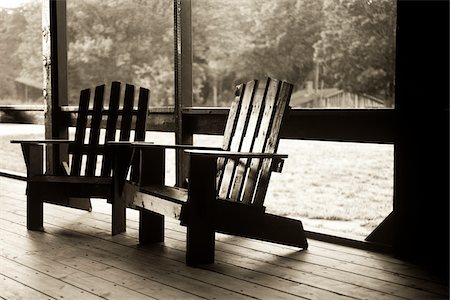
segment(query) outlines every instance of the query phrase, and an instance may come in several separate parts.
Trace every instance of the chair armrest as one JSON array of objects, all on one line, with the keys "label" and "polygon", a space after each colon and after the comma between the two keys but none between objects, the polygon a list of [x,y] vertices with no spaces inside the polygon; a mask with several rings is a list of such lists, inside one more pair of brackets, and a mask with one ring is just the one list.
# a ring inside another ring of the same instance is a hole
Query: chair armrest
[{"label": "chair armrest", "polygon": [[167,144],[156,144],[152,142],[139,142],[117,141],[110,141],[112,142],[107,142],[106,146],[129,146],[135,148],[141,149],[150,148],[154,148],[175,149],[182,149],[203,150],[222,150],[222,149],[218,147],[200,146],[193,145]]},{"label": "chair armrest", "polygon": [[[138,142],[126,141],[106,141],[105,144],[105,146],[110,147],[134,147],[134,144]],[[146,145],[148,144],[149,145],[154,144],[151,142],[140,142],[138,143],[142,143]]]},{"label": "chair armrest", "polygon": [[46,139],[42,140],[13,140],[9,141],[12,143],[29,144],[36,144],[34,145],[41,144],[68,144],[73,143],[73,141],[65,139]]},{"label": "chair armrest", "polygon": [[276,172],[281,173],[283,168],[284,163],[284,159],[288,157],[288,154],[268,153],[244,152],[237,152],[221,150],[209,150],[211,151],[203,150],[185,150],[185,152],[191,155],[196,156],[210,157],[211,159],[224,158],[235,160],[242,159],[272,159],[271,163],[270,170]]},{"label": "chair armrest", "polygon": [[[59,145],[68,145],[70,149],[75,143],[74,141],[66,139],[45,139],[41,140],[11,140],[10,142],[14,144],[20,144],[22,148],[22,152],[24,156],[25,163],[27,167],[27,172],[28,176],[38,175],[44,173],[44,169],[42,165],[45,161],[44,153],[43,150],[45,145],[55,145],[59,147]],[[60,167],[60,171],[64,175],[69,175],[69,167],[67,162],[63,161]],[[48,173],[51,170],[47,170]]]},{"label": "chair armrest", "polygon": [[187,145],[177,144],[173,145],[169,144],[157,144],[145,142],[134,142],[133,141],[132,146],[136,148],[144,148],[148,147],[153,148],[177,149],[182,149],[203,150],[222,150],[221,148],[217,147],[202,146],[192,145]]},{"label": "chair armrest", "polygon": [[[171,145],[155,144],[151,142],[138,142],[116,141],[107,142],[106,146],[115,148],[115,151],[121,151],[120,157],[126,157],[127,163],[122,166],[124,166],[128,163],[129,166],[133,165],[131,181],[146,185],[147,184],[164,184],[164,176],[159,174],[164,173],[165,157],[165,149],[192,149],[215,150],[219,150],[221,148],[190,145]],[[124,175],[126,171],[114,173],[124,180]],[[116,162],[114,166],[117,172],[119,162]],[[128,162],[128,157],[130,158]]]},{"label": "chair armrest", "polygon": [[245,152],[237,152],[221,150],[206,150],[200,149],[198,150],[185,150],[185,152],[194,155],[208,156],[217,157],[232,158],[236,159],[243,158],[258,158],[262,159],[265,158],[280,159],[284,159],[288,157],[288,154],[268,153]]}]

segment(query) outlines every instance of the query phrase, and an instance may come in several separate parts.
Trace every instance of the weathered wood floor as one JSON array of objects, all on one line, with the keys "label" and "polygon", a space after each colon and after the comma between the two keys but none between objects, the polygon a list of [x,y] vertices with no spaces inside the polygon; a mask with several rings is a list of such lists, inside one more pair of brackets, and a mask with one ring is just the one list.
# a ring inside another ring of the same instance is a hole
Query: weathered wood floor
[{"label": "weathered wood floor", "polygon": [[384,255],[311,240],[309,251],[297,251],[293,248],[223,235],[217,235],[217,263],[201,268],[191,268],[184,265],[185,228],[178,225],[175,220],[166,220],[166,243],[143,248],[137,246],[137,213],[130,211],[126,234],[110,237],[110,215],[108,211],[89,213],[45,204],[45,232],[27,231],[25,227],[25,182],[0,177],[0,184],[0,298],[7,299],[187,299],[196,298],[221,299],[386,299],[448,299],[448,285],[439,283],[437,279],[412,265]]}]

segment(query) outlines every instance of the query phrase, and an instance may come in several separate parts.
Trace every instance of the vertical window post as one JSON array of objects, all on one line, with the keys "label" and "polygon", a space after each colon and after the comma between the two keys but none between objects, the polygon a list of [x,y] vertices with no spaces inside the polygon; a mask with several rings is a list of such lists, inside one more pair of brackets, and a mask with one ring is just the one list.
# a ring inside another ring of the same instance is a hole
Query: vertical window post
[{"label": "vertical window post", "polygon": [[[66,0],[43,0],[42,11],[43,60],[44,74],[43,91],[45,110],[45,139],[68,138],[68,129],[63,119],[60,106],[68,104],[67,79],[67,45],[66,30],[67,26],[66,17]],[[67,160],[67,154],[62,154],[67,152],[55,147],[49,146],[47,149],[47,169],[57,173],[62,160]]]},{"label": "vertical window post", "polygon": [[[175,142],[178,144],[193,144],[193,137],[192,133],[187,132],[186,127],[183,123],[183,107],[192,107],[192,37],[191,14],[191,0],[174,0],[174,35],[175,89]],[[176,151],[176,186],[182,186],[185,182],[186,177],[187,179],[188,165],[187,156],[182,149]]]}]

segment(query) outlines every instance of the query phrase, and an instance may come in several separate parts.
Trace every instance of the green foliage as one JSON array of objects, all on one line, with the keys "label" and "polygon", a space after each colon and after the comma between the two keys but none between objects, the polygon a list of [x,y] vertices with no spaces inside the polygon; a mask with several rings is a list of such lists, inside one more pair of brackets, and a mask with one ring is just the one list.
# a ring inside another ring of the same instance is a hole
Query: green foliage
[{"label": "green foliage", "polygon": [[246,54],[251,58],[251,64],[248,68],[251,73],[256,73],[250,66],[254,66],[263,65],[256,71],[258,76],[267,75],[297,83],[304,81],[313,68],[313,44],[319,39],[319,35],[322,25],[322,5],[321,1],[313,0],[283,0],[279,1],[262,2],[257,11],[259,16],[255,23],[260,26],[252,28],[252,44],[254,45],[251,52]]},{"label": "green foliage", "polygon": [[194,77],[203,76],[210,80],[202,85],[208,88],[202,90],[206,93],[196,100],[201,103],[208,97],[213,99],[212,104],[221,104],[220,99],[230,100],[229,94],[218,100],[216,93],[224,95],[225,91],[230,91],[233,80],[240,81],[246,81],[257,77],[270,76],[296,83],[303,82],[313,68],[313,44],[319,39],[319,35],[322,25],[322,2],[317,0],[241,1],[236,0],[224,2],[219,0],[202,0],[193,2],[193,32],[194,64],[198,65],[197,69],[205,71],[206,75],[194,73]]},{"label": "green foliage", "polygon": [[[393,99],[393,81],[395,73],[395,1],[387,0],[245,0],[194,0],[192,5],[193,51],[193,92],[195,105],[228,105],[236,81],[246,81],[257,77],[268,76],[290,81],[300,88],[304,81],[314,79],[314,72],[320,65],[320,79],[326,87],[338,87],[350,92],[367,94],[385,98],[389,104]],[[69,103],[77,104],[79,89],[116,79],[152,88],[151,105],[172,105],[174,97],[173,1],[159,0],[111,0],[107,1],[91,0],[67,1],[69,78]],[[0,57],[2,97],[14,95],[13,79],[20,75],[36,78],[42,76],[40,13],[41,2],[36,1],[26,6],[8,11],[0,10],[0,20],[4,25],[0,31],[2,53],[11,53],[14,59],[4,56]]]},{"label": "green foliage", "polygon": [[21,43],[15,53],[17,58],[21,64],[20,76],[33,79],[36,82],[42,82],[43,78],[42,71],[43,73],[42,58],[42,28],[41,5],[40,1],[33,1],[28,3],[19,10],[20,14],[26,20],[26,24],[22,31],[17,35],[21,38]]},{"label": "green foliage", "polygon": [[364,93],[381,97],[392,103],[394,90],[393,83],[395,72],[395,30],[396,22],[395,17],[396,6],[395,1],[387,0],[366,1],[344,0],[325,0],[324,15],[325,25],[321,33],[321,38],[314,46],[315,50],[314,59],[321,66],[324,73],[323,77],[328,85],[338,87],[356,93]]},{"label": "green foliage", "polygon": [[16,58],[16,50],[20,47],[22,40],[19,33],[24,31],[26,25],[26,21],[24,17],[20,12],[13,10],[0,9],[0,40],[2,41],[0,44],[0,53],[3,53],[0,57],[0,81],[1,83],[0,88],[1,98],[8,99],[15,97],[14,80],[16,77],[20,75],[21,64],[20,60]]},{"label": "green foliage", "polygon": [[174,87],[173,72],[173,8],[170,1],[142,1],[113,0],[105,2],[101,2],[94,0],[68,1],[69,75],[71,101],[77,101],[78,91],[82,88],[94,84],[116,80],[152,87],[151,106],[173,104]]}]

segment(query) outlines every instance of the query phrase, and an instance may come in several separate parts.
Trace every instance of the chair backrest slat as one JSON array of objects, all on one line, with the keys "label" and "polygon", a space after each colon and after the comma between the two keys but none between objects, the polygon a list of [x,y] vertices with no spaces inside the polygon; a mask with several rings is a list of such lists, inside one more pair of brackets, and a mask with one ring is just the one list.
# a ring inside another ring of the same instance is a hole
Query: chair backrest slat
[{"label": "chair backrest slat", "polygon": [[[278,96],[279,86],[279,80],[271,80],[268,84],[268,90],[265,98],[263,114],[260,123],[257,136],[252,151],[255,152],[266,152],[273,153],[272,149],[265,148],[269,135],[272,133],[271,126],[273,114],[276,104],[276,100]],[[245,184],[245,189],[242,198],[242,202],[249,204],[252,202],[253,196],[256,186],[256,184],[261,165],[261,160],[257,158],[251,160],[248,172],[247,180]]]},{"label": "chair backrest slat", "polygon": [[[116,140],[116,132],[119,127],[120,129],[119,141],[130,141],[131,132],[133,121],[133,116],[135,116],[134,128],[135,132],[134,137],[134,141],[145,141],[145,136],[150,90],[140,87],[139,92],[138,108],[136,112],[134,105],[134,96],[135,86],[127,84],[125,90],[123,107],[120,119],[119,116],[119,111],[121,92],[121,82],[112,82],[109,97],[108,111],[104,113],[105,84],[95,87],[94,103],[91,112],[89,109],[89,104],[91,96],[91,89],[86,89],[81,91],[74,145],[70,147],[72,158],[71,169],[70,174],[76,176],[82,175],[82,169],[83,156],[86,156],[86,165],[84,175],[89,176],[96,176],[96,170],[98,157],[102,157],[100,176],[111,176],[112,159],[111,155],[104,146],[99,144],[101,128],[103,121],[105,115],[106,117],[106,126],[104,142],[112,141]],[[85,143],[86,130],[90,126],[89,142]],[[91,114],[90,122],[88,122],[89,114]]]},{"label": "chair backrest slat", "polygon": [[134,102],[134,86],[132,85],[126,84],[124,100],[122,118],[121,123],[119,140],[122,141],[127,141],[130,139],[130,135],[132,120],[132,114]]},{"label": "chair backrest slat", "polygon": [[[242,152],[256,152],[275,153],[278,146],[281,125],[293,88],[292,84],[268,78],[267,80],[251,81],[237,88],[241,91],[236,97],[231,107],[224,135],[223,149]],[[239,161],[218,159],[218,197],[224,199],[253,205],[262,206],[266,192],[272,168],[272,159],[240,159]]]},{"label": "chair backrest slat", "polygon": [[[242,139],[248,124],[249,116],[248,112],[250,109],[252,104],[253,96],[255,89],[256,81],[251,81],[246,84],[244,93],[241,100],[241,104],[239,113],[230,145],[228,150],[233,151],[240,151],[242,144]],[[219,191],[218,196],[225,199],[228,198],[231,192],[231,183],[235,173],[236,167],[236,162],[230,159],[226,161],[226,162],[223,168],[223,172],[221,184],[218,189]]]},{"label": "chair backrest slat", "polygon": [[[105,136],[105,143],[108,141],[115,141],[116,136],[119,105],[120,93],[121,89],[120,88],[120,82],[112,82],[111,86],[110,99],[108,110],[106,129]],[[106,153],[103,157],[102,164],[101,176],[109,176],[110,174],[112,162],[112,157],[110,153]]]},{"label": "chair backrest slat", "polygon": [[91,176],[95,175],[95,171],[97,162],[97,157],[98,153],[97,148],[99,143],[100,133],[100,129],[102,118],[105,85],[100,85],[95,88],[94,104],[93,107],[91,120],[89,140],[89,148],[87,156],[86,175]]},{"label": "chair backrest slat", "polygon": [[[259,81],[257,85],[256,93],[254,95],[252,103],[248,126],[247,126],[245,134],[243,138],[241,150],[243,152],[250,152],[254,151],[253,148],[258,132],[258,130],[261,120],[261,113],[263,110],[264,103],[267,90],[267,85],[268,81]],[[237,166],[232,190],[231,199],[235,201],[240,201],[245,179],[247,174],[249,160],[245,158],[241,158]]]},{"label": "chair backrest slat", "polygon": [[[286,110],[289,108],[289,103],[293,88],[293,85],[289,83],[283,82],[280,89],[279,95],[276,102],[276,108],[274,112],[273,120],[269,132],[270,132],[264,150],[265,152],[274,153],[277,151],[279,142],[279,134]],[[263,205],[269,182],[271,174],[272,164],[272,159],[263,159],[259,179],[257,185],[255,194],[253,204],[257,206],[261,206]]]},{"label": "chair backrest slat", "polygon": [[134,140],[137,141],[144,141],[145,139],[146,127],[146,123],[148,112],[148,103],[150,95],[149,96],[150,92],[148,89],[140,88],[139,92],[138,105],[135,128],[135,135]]},{"label": "chair backrest slat", "polygon": [[[245,84],[241,84],[236,87],[235,94],[235,98],[231,105],[227,121],[224,132],[222,146],[222,150],[229,150],[231,145],[232,137],[234,134],[239,115],[241,104],[241,98],[243,97],[245,89]],[[217,168],[218,172],[217,182],[217,186],[220,188],[224,173],[224,167],[226,162],[226,158],[218,158]]]},{"label": "chair backrest slat", "polygon": [[81,91],[80,96],[80,101],[79,105],[77,118],[75,135],[74,144],[74,152],[72,156],[71,171],[71,175],[76,176],[80,175],[81,170],[82,156],[81,148],[84,143],[87,125],[88,112],[90,99],[90,89],[86,89]]},{"label": "chair backrest slat", "polygon": [[222,144],[222,149],[229,151],[232,140],[233,135],[234,135],[238,119],[241,105],[241,101],[244,94],[246,85],[245,84],[241,84],[236,87],[235,94],[235,98],[231,105],[230,110],[228,116],[227,123],[225,127]]}]

